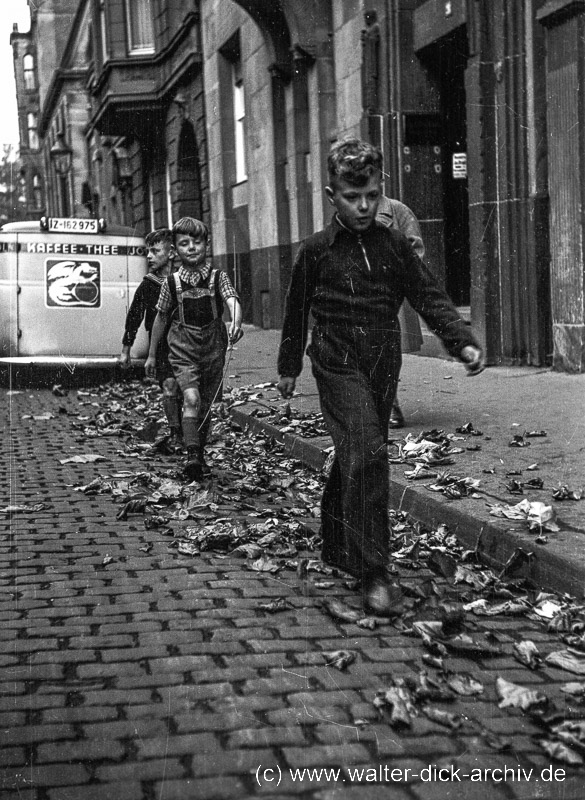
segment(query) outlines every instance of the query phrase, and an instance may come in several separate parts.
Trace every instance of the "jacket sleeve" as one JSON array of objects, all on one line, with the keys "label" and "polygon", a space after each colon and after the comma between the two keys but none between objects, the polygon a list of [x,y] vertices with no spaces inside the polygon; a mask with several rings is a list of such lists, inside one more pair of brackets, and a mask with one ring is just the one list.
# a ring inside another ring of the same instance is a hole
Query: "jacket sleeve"
[{"label": "jacket sleeve", "polygon": [[294,263],[291,278],[285,302],[285,310],[281,341],[278,357],[278,375],[288,377],[297,377],[302,371],[303,359],[307,341],[309,318],[312,298],[315,286],[316,273],[314,256],[303,243],[300,248]]},{"label": "jacket sleeve", "polygon": [[404,204],[396,200],[391,200],[394,213],[394,219],[396,227],[407,237],[419,258],[424,261],[425,252],[425,248],[419,223],[417,218],[410,208]]},{"label": "jacket sleeve", "polygon": [[448,295],[424,263],[416,255],[403,239],[400,245],[403,268],[403,283],[405,296],[415,310],[420,314],[431,329],[442,341],[449,353],[458,359],[463,348],[469,345],[480,348],[467,322],[462,318]]},{"label": "jacket sleeve", "polygon": [[122,342],[124,346],[133,346],[137,332],[141,325],[145,315],[146,309],[144,285],[140,284],[135,293],[126,318],[125,330]]}]

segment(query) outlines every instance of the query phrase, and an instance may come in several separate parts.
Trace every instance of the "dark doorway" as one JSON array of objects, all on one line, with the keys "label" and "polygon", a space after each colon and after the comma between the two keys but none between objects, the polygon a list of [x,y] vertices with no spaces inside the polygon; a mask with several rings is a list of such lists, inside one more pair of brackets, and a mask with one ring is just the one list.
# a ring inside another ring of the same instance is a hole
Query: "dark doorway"
[{"label": "dark doorway", "polygon": [[445,260],[445,288],[457,306],[468,306],[470,302],[469,209],[467,170],[467,141],[465,71],[468,55],[467,35],[465,26],[461,26],[453,32],[434,43],[419,54],[438,85],[440,98],[439,131],[442,159]]},{"label": "dark doorway", "polygon": [[192,124],[184,120],[181,130],[179,139],[178,154],[179,207],[178,211],[179,217],[190,216],[201,220],[203,213],[200,168],[196,135]]}]

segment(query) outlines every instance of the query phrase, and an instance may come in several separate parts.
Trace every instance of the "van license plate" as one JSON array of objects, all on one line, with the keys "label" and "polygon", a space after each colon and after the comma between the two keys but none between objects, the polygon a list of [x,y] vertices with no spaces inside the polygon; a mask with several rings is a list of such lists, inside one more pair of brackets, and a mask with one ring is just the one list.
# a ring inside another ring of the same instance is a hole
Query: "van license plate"
[{"label": "van license plate", "polygon": [[78,218],[62,218],[48,217],[48,232],[85,233],[98,233],[98,219]]}]

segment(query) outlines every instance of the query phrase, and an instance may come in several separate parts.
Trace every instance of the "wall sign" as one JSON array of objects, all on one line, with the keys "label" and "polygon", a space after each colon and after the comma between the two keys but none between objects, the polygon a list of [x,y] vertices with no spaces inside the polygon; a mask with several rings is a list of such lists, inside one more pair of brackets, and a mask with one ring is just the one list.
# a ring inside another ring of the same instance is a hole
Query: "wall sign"
[{"label": "wall sign", "polygon": [[467,179],[467,156],[465,152],[452,153],[452,175],[453,179]]}]

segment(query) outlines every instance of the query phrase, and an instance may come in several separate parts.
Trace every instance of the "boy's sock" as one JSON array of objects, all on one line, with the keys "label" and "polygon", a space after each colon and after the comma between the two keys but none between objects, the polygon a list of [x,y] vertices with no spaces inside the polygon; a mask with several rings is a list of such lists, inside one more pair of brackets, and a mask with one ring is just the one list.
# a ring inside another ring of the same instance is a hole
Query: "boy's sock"
[{"label": "boy's sock", "polygon": [[183,421],[182,425],[183,429],[183,438],[184,444],[187,449],[194,448],[199,449],[200,443],[198,420],[196,417],[183,417]]},{"label": "boy's sock", "polygon": [[175,428],[180,429],[180,421],[178,401],[176,397],[168,396],[163,395],[162,402],[164,412],[171,429]]}]

